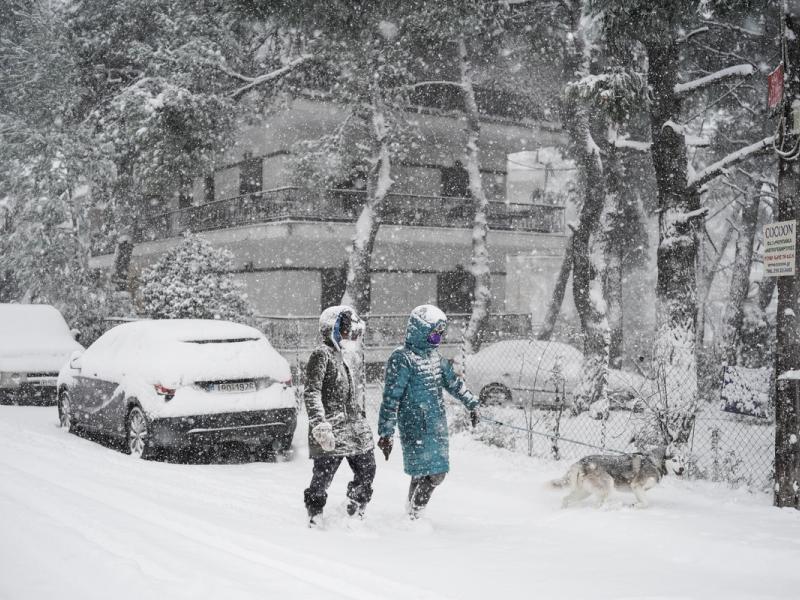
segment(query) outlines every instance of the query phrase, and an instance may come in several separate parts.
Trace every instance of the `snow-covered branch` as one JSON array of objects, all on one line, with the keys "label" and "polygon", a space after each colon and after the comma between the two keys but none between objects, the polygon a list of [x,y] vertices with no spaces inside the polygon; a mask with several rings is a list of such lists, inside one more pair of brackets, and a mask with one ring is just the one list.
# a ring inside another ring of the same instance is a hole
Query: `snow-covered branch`
[{"label": "snow-covered branch", "polygon": [[311,60],[314,56],[310,54],[304,54],[280,68],[270,72],[252,78],[230,71],[223,69],[223,71],[230,75],[243,81],[247,81],[246,85],[242,86],[235,90],[230,94],[234,99],[238,99],[242,95],[251,89],[260,85],[279,79],[299,66]]},{"label": "snow-covered branch", "polygon": [[754,37],[760,37],[764,34],[762,32],[749,30],[745,28],[726,23],[721,23],[716,21],[710,20],[701,21],[708,26],[713,27],[726,29]]},{"label": "snow-covered branch", "polygon": [[707,33],[710,29],[706,25],[705,27],[701,27],[689,32],[682,36],[677,39],[678,43],[683,43],[687,41],[693,37],[700,34]]},{"label": "snow-covered branch", "polygon": [[775,136],[769,136],[755,143],[740,149],[730,154],[697,173],[689,179],[687,188],[692,189],[696,189],[715,178],[728,168],[762,152],[769,150],[772,146],[775,140]]},{"label": "snow-covered branch", "polygon": [[651,143],[649,142],[631,140],[627,138],[618,137],[614,141],[614,145],[616,148],[633,150],[645,153],[650,151]]},{"label": "snow-covered branch", "polygon": [[738,77],[747,77],[755,74],[755,67],[750,64],[740,64],[723,69],[689,82],[675,85],[674,90],[675,94],[682,95],[703,88],[723,80]]},{"label": "snow-covered branch", "polygon": [[405,89],[414,89],[426,86],[435,85],[446,85],[456,87],[463,90],[464,86],[461,82],[457,82],[445,80],[431,80],[429,81],[424,81],[411,84],[402,87]]},{"label": "snow-covered branch", "polygon": [[[619,137],[614,140],[615,148],[632,150],[644,153],[649,152],[651,148],[651,142],[640,141]],[[686,145],[693,147],[706,147],[710,145],[710,140],[708,137],[685,134],[684,137]]]},{"label": "snow-covered branch", "polygon": [[678,213],[673,215],[673,223],[678,224],[685,224],[694,219],[704,218],[709,211],[708,207],[704,207],[696,210],[683,213]]}]

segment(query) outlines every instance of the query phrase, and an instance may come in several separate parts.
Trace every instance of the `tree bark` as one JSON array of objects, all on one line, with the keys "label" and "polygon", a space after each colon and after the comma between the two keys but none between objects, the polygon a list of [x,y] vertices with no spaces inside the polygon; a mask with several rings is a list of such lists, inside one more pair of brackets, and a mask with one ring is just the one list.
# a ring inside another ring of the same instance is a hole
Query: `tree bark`
[{"label": "tree bark", "polygon": [[619,232],[615,230],[628,213],[626,207],[635,202],[630,187],[623,183],[626,177],[624,168],[616,147],[613,143],[609,145],[605,162],[607,194],[606,209],[612,215],[608,220],[607,227],[602,233],[605,268],[603,290],[607,306],[606,312],[609,326],[609,366],[620,369],[622,365],[624,334],[623,289],[624,268],[623,259],[624,246],[619,241]]},{"label": "tree bark", "polygon": [[[584,356],[580,380],[574,391],[573,412],[580,412],[591,406],[596,415],[608,412],[607,389],[610,337],[603,290],[605,267],[603,263],[606,235],[600,235],[600,224],[606,202],[606,190],[600,150],[591,135],[588,110],[580,99],[572,94],[566,108],[565,124],[570,140],[570,147],[579,169],[583,199],[577,228],[573,235],[572,271],[573,297],[584,335]],[[578,77],[589,75],[589,68],[582,19],[582,3],[578,3],[572,14],[573,45],[570,63]]]},{"label": "tree bark", "polygon": [[544,341],[550,340],[556,326],[563,301],[568,281],[572,271],[573,233],[570,233],[566,241],[564,255],[555,284],[551,301],[542,324],[542,328],[536,337],[536,339]]},{"label": "tree bark", "polygon": [[[800,329],[797,316],[800,309],[800,275],[779,277],[777,282],[778,298],[777,316],[776,379],[775,477],[774,506],[800,508],[800,444],[798,440],[800,429],[800,382],[796,377],[786,378],[785,373],[800,370]],[[791,104],[800,100],[800,46],[796,41],[800,31],[800,14],[784,14],[784,22],[792,41],[786,44],[785,66],[787,70],[785,79],[787,89],[783,109],[784,124],[792,124]],[[796,160],[786,160],[782,157],[779,161],[778,182],[778,221],[800,219],[800,163]],[[800,143],[797,135],[790,133],[790,125],[785,125],[783,133],[784,137],[782,147],[789,149]],[[800,274],[800,253],[795,253],[795,272]]]},{"label": "tree bark", "polygon": [[130,267],[133,251],[133,243],[129,234],[123,234],[118,236],[114,255],[112,281],[116,292],[129,293],[129,281]]},{"label": "tree bark", "polygon": [[729,224],[723,236],[722,242],[712,265],[707,267],[704,259],[698,262],[702,263],[699,287],[699,291],[700,299],[698,303],[698,307],[696,339],[696,344],[698,349],[704,348],[706,313],[706,308],[711,287],[714,279],[718,271],[719,265],[732,238],[733,227]]},{"label": "tree bark", "polygon": [[123,161],[118,167],[118,176],[114,186],[114,201],[112,209],[115,229],[117,236],[111,280],[116,292],[129,295],[130,266],[134,247],[134,232],[136,224],[134,212],[135,200],[133,167],[129,161]]},{"label": "tree bark", "polygon": [[658,193],[659,219],[659,244],[657,252],[657,332],[655,352],[656,365],[664,392],[659,411],[667,421],[660,425],[670,438],[664,442],[684,443],[688,440],[694,421],[697,404],[697,373],[695,342],[697,313],[696,272],[698,249],[697,221],[704,215],[700,210],[699,196],[687,190],[687,156],[684,136],[677,128],[682,104],[674,91],[678,78],[679,56],[676,40],[677,33],[668,29],[671,25],[666,25],[663,35],[649,39],[645,46],[648,58],[648,82],[651,92],[650,114],[652,145],[651,150]]},{"label": "tree bark", "polygon": [[471,260],[469,270],[475,278],[475,283],[471,313],[462,337],[462,356],[473,353],[480,348],[480,335],[488,319],[491,296],[491,276],[487,243],[488,231],[487,213],[488,201],[484,192],[480,172],[480,159],[479,150],[480,128],[479,114],[473,84],[473,68],[469,58],[465,40],[463,35],[458,38],[458,46],[461,84],[464,100],[466,144],[465,150],[466,158],[465,164],[469,179],[469,187],[474,207]]},{"label": "tree bark", "polygon": [[767,278],[763,278],[759,285],[758,302],[758,306],[761,311],[765,311],[771,302],[776,288],[776,278],[772,277]]},{"label": "tree bark", "polygon": [[607,312],[609,327],[609,366],[618,369],[622,367],[624,335],[623,290],[623,274],[622,255],[619,246],[609,243],[606,247],[606,268],[604,290],[607,306]]},{"label": "tree bark", "polygon": [[356,231],[352,242],[348,250],[348,269],[345,292],[341,302],[354,308],[358,314],[365,316],[369,314],[371,306],[371,264],[375,241],[381,225],[381,211],[382,205],[393,183],[391,176],[391,160],[388,130],[384,106],[380,96],[380,90],[374,89],[372,96],[372,126],[377,152],[368,177],[366,201],[356,223]]},{"label": "tree bark", "polygon": [[89,206],[84,202],[85,196],[77,195],[71,185],[66,191],[72,227],[75,237],[78,249],[78,259],[81,269],[84,274],[88,274],[91,255],[91,246],[90,231],[88,220]]},{"label": "tree bark", "polygon": [[760,202],[760,195],[756,192],[749,198],[745,198],[745,206],[741,208],[740,222],[730,283],[729,299],[726,309],[724,328],[722,338],[722,345],[728,365],[738,365],[738,351],[744,312],[744,304],[749,291],[753,248],[757,226]]}]

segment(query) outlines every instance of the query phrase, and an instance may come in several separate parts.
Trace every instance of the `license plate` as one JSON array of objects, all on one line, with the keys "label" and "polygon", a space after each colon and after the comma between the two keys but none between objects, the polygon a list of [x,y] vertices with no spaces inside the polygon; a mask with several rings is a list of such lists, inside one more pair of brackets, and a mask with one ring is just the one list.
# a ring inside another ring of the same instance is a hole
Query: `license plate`
[{"label": "license plate", "polygon": [[230,382],[218,383],[211,386],[211,391],[222,392],[248,392],[257,390],[255,381],[246,381],[244,382]]}]

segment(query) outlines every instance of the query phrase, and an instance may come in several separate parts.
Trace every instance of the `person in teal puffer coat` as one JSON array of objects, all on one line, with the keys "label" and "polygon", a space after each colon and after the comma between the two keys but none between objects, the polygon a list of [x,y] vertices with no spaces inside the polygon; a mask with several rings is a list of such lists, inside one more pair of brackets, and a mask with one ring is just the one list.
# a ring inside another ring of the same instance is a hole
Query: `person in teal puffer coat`
[{"label": "person in teal puffer coat", "polygon": [[405,472],[412,477],[409,491],[407,509],[412,520],[418,518],[425,507],[435,487],[441,483],[449,469],[449,448],[448,429],[443,394],[444,389],[463,403],[470,412],[473,427],[478,421],[478,401],[454,371],[451,362],[441,356],[438,349],[446,330],[447,318],[441,310],[431,305],[422,305],[412,311],[408,321],[404,346],[395,349],[387,363],[385,383],[378,424],[379,440],[378,445],[388,460],[392,448],[395,426],[399,429]]}]

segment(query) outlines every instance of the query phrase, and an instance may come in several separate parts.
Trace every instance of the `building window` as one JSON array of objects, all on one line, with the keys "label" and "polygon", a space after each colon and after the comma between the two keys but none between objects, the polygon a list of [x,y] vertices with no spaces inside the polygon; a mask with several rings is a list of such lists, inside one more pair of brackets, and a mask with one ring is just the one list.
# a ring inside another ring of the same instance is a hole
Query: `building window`
[{"label": "building window", "polygon": [[467,172],[463,167],[461,162],[456,160],[453,167],[444,167],[441,169],[442,177],[442,195],[448,197],[470,197],[469,186],[469,177]]},{"label": "building window", "polygon": [[329,268],[321,270],[321,311],[330,306],[339,305],[344,294],[346,285],[346,277],[347,271],[345,266],[338,268]]},{"label": "building window", "polygon": [[215,176],[211,175],[204,178],[204,202],[207,203],[215,201],[215,182],[214,177]]},{"label": "building window", "polygon": [[564,206],[567,197],[573,188],[576,176],[576,170],[574,162],[563,157],[560,148],[544,147],[537,150],[517,152],[507,155],[506,201],[512,203],[534,204],[552,206]]},{"label": "building window", "polygon": [[263,167],[261,158],[251,158],[247,154],[244,161],[241,164],[240,171],[239,194],[243,195],[255,193],[262,191]]},{"label": "building window", "polygon": [[446,313],[469,313],[471,309],[475,279],[462,265],[457,265],[454,270],[437,274],[437,305]]}]

